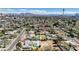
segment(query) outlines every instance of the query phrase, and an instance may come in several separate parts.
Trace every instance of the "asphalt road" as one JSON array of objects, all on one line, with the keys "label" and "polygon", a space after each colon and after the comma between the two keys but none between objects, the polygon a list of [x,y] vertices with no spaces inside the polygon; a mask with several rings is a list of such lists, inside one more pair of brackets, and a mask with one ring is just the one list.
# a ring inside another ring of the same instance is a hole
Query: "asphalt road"
[{"label": "asphalt road", "polygon": [[25,27],[21,32],[11,43],[12,44],[10,44],[6,47],[6,51],[11,51],[18,42],[19,41],[21,36],[22,36],[25,31]]}]

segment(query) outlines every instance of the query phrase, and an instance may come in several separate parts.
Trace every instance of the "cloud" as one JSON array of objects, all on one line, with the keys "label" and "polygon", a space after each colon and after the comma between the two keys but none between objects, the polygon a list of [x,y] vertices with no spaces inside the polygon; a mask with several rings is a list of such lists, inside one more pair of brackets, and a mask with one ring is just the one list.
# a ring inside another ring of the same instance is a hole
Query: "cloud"
[{"label": "cloud", "polygon": [[3,13],[15,13],[16,11],[16,9],[8,8],[0,8],[0,12]]},{"label": "cloud", "polygon": [[62,12],[48,12],[48,14],[62,14]]},{"label": "cloud", "polygon": [[26,9],[20,9],[16,11],[19,13],[25,13],[29,11]]},{"label": "cloud", "polygon": [[44,10],[29,10],[31,11],[27,11],[35,14],[47,14],[48,12]]},{"label": "cloud", "polygon": [[63,14],[60,12],[52,12],[44,10],[29,10],[31,11],[27,11],[35,14]]}]

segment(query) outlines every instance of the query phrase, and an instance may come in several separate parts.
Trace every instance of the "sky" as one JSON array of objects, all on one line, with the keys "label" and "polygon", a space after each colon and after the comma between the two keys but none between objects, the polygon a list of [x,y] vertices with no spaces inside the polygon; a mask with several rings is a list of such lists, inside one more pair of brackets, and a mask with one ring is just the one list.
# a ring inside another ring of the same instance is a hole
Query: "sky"
[{"label": "sky", "polygon": [[[40,14],[62,14],[63,12],[63,8],[0,8],[0,13],[27,13]],[[79,8],[64,8],[64,14],[74,14],[79,13]]]}]

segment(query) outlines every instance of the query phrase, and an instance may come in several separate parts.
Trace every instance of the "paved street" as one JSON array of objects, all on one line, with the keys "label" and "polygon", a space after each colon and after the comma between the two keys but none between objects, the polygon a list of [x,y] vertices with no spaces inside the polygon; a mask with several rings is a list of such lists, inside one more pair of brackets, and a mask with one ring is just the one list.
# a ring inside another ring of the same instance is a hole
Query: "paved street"
[{"label": "paved street", "polygon": [[8,45],[6,49],[7,51],[11,51],[18,42],[20,39],[20,38],[23,34],[25,31],[25,27],[18,36]]}]

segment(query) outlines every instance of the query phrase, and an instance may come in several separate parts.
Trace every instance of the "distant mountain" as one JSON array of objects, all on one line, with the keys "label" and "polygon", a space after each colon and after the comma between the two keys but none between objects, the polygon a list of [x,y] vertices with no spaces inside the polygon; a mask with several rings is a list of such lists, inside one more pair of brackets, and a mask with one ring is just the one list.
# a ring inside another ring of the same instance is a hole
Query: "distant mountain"
[{"label": "distant mountain", "polygon": [[[13,16],[59,16],[63,14],[39,14],[27,13],[6,13],[6,14],[4,13],[0,13],[0,15],[4,15]],[[64,14],[64,16],[79,16],[79,14]]]},{"label": "distant mountain", "polygon": [[[58,16],[63,14],[39,14],[27,13],[21,13],[18,15],[27,16]],[[64,14],[64,16],[75,16],[75,14]],[[78,15],[79,17],[79,14]]]}]

